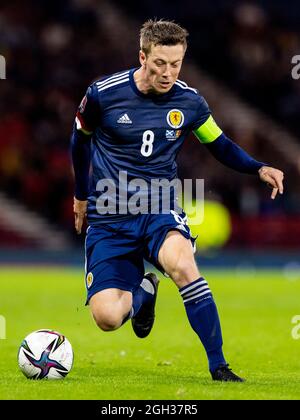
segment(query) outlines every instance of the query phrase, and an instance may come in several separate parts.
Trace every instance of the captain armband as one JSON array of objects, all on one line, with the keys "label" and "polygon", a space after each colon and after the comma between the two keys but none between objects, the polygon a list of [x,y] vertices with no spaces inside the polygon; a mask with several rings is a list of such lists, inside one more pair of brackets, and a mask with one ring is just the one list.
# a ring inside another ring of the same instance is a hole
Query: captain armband
[{"label": "captain armband", "polygon": [[222,131],[218,126],[211,115],[210,115],[206,122],[200,126],[200,127],[193,131],[194,134],[201,143],[206,144],[210,143],[216,140],[222,133]]}]

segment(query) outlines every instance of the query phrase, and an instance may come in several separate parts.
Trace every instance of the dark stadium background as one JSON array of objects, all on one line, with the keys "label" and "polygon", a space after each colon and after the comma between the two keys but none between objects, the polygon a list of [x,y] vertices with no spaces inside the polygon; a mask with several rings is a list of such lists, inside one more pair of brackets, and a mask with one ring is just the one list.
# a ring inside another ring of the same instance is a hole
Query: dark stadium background
[{"label": "dark stadium background", "polygon": [[53,0],[33,1],[2,0],[0,6],[0,53],[7,61],[6,80],[0,80],[0,261],[7,264],[47,262],[83,264],[83,238],[75,235],[73,227],[73,180],[69,151],[69,139],[75,111],[89,83],[98,77],[138,65],[139,29],[145,19],[158,17],[175,20],[187,28],[190,34],[186,61],[181,78],[200,91],[206,98],[218,123],[228,135],[258,159],[285,171],[285,194],[274,201],[270,200],[270,190],[255,177],[236,173],[216,162],[192,136],[186,143],[179,158],[179,173],[182,178],[204,178],[206,197],[223,203],[230,211],[232,223],[232,236],[221,250],[201,255],[201,263],[213,265],[233,265],[243,263],[253,265],[283,266],[300,273],[300,180],[300,81],[292,78],[292,57],[300,53],[300,9],[297,1],[256,1],[248,2],[228,0],[208,1],[141,1]]}]

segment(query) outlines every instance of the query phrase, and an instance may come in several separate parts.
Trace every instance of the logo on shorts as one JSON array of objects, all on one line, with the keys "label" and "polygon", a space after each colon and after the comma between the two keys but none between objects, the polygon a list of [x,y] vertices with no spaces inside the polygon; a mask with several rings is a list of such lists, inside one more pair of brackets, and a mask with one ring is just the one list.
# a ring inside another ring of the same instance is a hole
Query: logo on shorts
[{"label": "logo on shorts", "polygon": [[176,229],[179,229],[184,231],[187,232],[187,231],[186,227],[182,224],[180,224],[176,226]]},{"label": "logo on shorts", "polygon": [[172,109],[172,110],[168,112],[167,117],[167,121],[170,126],[175,129],[177,129],[181,127],[183,125],[184,121],[184,115],[181,110],[176,109]]},{"label": "logo on shorts", "polygon": [[90,288],[93,282],[93,276],[92,272],[89,272],[87,275],[86,280],[87,288]]}]

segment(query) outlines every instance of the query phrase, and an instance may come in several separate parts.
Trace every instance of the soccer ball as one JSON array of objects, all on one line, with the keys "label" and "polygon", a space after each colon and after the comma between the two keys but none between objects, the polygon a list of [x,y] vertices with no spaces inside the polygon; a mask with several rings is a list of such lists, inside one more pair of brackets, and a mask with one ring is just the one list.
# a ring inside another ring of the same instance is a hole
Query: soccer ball
[{"label": "soccer ball", "polygon": [[55,331],[47,329],[35,331],[25,337],[25,338],[21,344],[18,354],[18,363],[21,370],[26,377],[30,379],[63,379],[71,370],[73,362],[73,352],[71,344],[65,336]]}]

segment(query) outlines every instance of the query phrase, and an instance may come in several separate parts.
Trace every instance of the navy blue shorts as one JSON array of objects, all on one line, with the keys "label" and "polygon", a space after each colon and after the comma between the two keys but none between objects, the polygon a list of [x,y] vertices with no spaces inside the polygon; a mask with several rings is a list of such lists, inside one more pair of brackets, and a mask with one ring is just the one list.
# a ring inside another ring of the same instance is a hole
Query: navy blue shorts
[{"label": "navy blue shorts", "polygon": [[138,215],[128,221],[116,222],[94,226],[89,226],[87,230],[86,243],[86,260],[85,279],[87,291],[87,303],[94,294],[102,290],[109,288],[116,288],[122,290],[134,292],[139,286],[143,278],[144,272],[144,259],[152,264],[160,271],[164,272],[158,261],[158,254],[161,246],[167,234],[171,230],[177,230],[186,238],[191,240],[193,245],[195,240],[191,235],[190,230],[187,224],[187,219],[185,213],[177,214],[174,210],[169,214],[147,214]]}]

